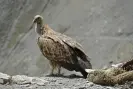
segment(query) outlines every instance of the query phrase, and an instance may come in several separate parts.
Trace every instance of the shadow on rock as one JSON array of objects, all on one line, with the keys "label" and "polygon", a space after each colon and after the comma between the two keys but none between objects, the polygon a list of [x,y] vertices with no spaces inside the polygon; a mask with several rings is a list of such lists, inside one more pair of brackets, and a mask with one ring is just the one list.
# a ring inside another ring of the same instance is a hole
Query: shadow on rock
[{"label": "shadow on rock", "polygon": [[55,74],[51,74],[53,75],[46,75],[46,77],[57,77],[68,78],[72,79],[73,78],[83,78],[85,77],[74,74],[67,75],[59,74],[61,75]]}]

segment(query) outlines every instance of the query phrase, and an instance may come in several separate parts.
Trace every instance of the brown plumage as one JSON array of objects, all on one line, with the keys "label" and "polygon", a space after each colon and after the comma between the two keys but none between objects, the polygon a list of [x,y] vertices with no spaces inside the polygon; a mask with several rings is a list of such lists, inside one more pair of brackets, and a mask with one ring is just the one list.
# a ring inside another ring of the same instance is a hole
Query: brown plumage
[{"label": "brown plumage", "polygon": [[127,71],[129,71],[133,70],[133,59],[129,59],[131,60],[124,61],[117,64],[113,64],[112,67],[122,68],[123,69]]},{"label": "brown plumage", "polygon": [[111,67],[113,68],[104,69],[100,69],[90,70],[88,71],[88,75],[87,80],[97,84],[104,85],[109,85],[122,84],[126,83],[128,81],[133,81],[133,71],[128,71],[124,70],[121,68],[117,68]]},{"label": "brown plumage", "polygon": [[117,66],[116,67],[122,68],[127,71],[129,71],[133,70],[133,59],[127,61],[125,61],[115,65],[119,65]]},{"label": "brown plumage", "polygon": [[39,15],[36,15],[34,18],[33,23],[35,23],[35,28],[36,31],[39,35],[38,40],[37,42],[40,49],[43,55],[49,60],[52,67],[51,75],[52,74],[53,74],[54,69],[57,68],[58,68],[58,74],[60,74],[60,68],[62,67],[70,71],[74,71],[73,70],[81,72],[81,73],[86,79],[87,75],[87,71],[86,73],[85,69],[92,68],[91,64],[88,57],[83,50],[80,44],[75,41],[71,38],[67,36],[60,33],[56,32],[53,30],[47,25],[43,25],[43,17]]}]

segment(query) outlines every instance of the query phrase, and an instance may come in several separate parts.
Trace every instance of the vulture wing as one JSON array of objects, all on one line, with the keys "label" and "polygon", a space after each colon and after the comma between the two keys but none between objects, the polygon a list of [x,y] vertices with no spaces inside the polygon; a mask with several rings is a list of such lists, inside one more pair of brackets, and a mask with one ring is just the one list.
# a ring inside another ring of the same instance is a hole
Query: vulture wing
[{"label": "vulture wing", "polygon": [[58,39],[59,38],[53,35],[51,36],[47,35],[46,37],[46,35],[43,37],[39,37],[38,40],[38,44],[41,51],[44,56],[49,60],[59,62],[64,62],[72,64],[74,64],[74,61],[72,57],[71,59],[73,52],[71,50],[70,51],[66,44],[64,44],[62,40]]},{"label": "vulture wing", "polygon": [[92,68],[92,66],[90,62],[90,58],[87,56],[83,50],[82,46],[74,40],[71,38],[67,36],[60,33],[56,33],[57,36],[67,45],[74,50],[74,51],[78,57],[82,59],[82,60],[79,61],[79,63],[80,63],[84,66],[82,67],[88,69]]}]

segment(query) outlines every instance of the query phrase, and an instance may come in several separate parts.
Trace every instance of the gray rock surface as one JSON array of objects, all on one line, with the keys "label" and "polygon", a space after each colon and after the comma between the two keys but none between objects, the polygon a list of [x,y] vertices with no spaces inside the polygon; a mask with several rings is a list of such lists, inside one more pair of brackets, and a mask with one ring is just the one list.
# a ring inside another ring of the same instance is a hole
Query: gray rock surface
[{"label": "gray rock surface", "polygon": [[133,13],[132,9],[133,9],[132,5],[133,1],[131,0],[92,0],[72,0],[74,1],[68,0],[36,0],[38,1],[32,0],[11,0],[13,1],[5,0],[1,0],[0,3],[1,7],[0,8],[1,13],[0,20],[0,47],[0,71],[6,73],[13,75],[14,74],[25,74],[33,76],[33,75],[37,76],[41,76],[46,73],[49,72],[49,68],[48,61],[42,56],[36,43],[36,34],[33,29],[29,29],[33,18],[37,14],[41,14],[44,18],[44,22],[50,25],[54,29],[59,32],[63,33],[75,39],[84,46],[85,51],[92,60],[91,61],[94,68],[99,68],[104,67],[107,63],[111,61],[118,62],[122,60],[127,60],[132,57],[133,51],[133,36],[132,32],[133,24],[132,26],[133,21],[132,17]]},{"label": "gray rock surface", "polygon": [[[37,14],[41,14],[44,18],[44,22],[50,25],[54,29],[59,32],[63,33],[75,39],[82,44],[84,49],[88,56],[92,59],[91,62],[94,68],[101,68],[106,66],[111,60],[115,63],[123,60],[127,60],[131,58],[133,53],[133,18],[132,20],[133,12],[133,5],[132,7],[133,0],[0,0],[0,10],[1,14],[0,15],[0,71],[12,75],[20,74],[22,75],[39,76],[43,76],[49,72],[49,68],[48,61],[42,56],[36,43],[36,34],[33,29],[29,29],[33,18]],[[66,74],[72,73],[65,70],[61,71]]]},{"label": "gray rock surface", "polygon": [[0,73],[0,84],[5,84],[10,82],[11,76],[8,75],[3,73]]},{"label": "gray rock surface", "polygon": [[47,81],[46,80],[42,78],[43,79],[36,77],[30,77],[23,75],[15,75],[17,76],[12,76],[12,80],[11,78],[12,83],[15,83],[19,85],[29,84],[33,84],[42,85],[40,86],[46,85]]},{"label": "gray rock surface", "polygon": [[128,89],[133,88],[133,86],[130,84],[132,83],[119,86],[115,85],[117,86],[104,86],[93,84],[93,83],[86,80],[87,79],[72,77],[74,78],[66,77],[68,76],[56,77],[31,77],[24,75],[17,75],[11,76],[12,78],[10,78],[8,77],[8,81],[7,78],[8,75],[9,77],[10,75],[5,74],[1,73],[0,73],[0,79],[2,76],[3,82],[6,78],[7,82],[5,83],[1,83],[0,85],[0,89],[89,89],[87,88],[92,89]]}]

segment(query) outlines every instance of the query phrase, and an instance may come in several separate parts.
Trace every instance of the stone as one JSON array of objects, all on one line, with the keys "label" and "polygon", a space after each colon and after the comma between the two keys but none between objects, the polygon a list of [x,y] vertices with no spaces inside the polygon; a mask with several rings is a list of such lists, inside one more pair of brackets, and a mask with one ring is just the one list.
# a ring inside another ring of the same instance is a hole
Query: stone
[{"label": "stone", "polygon": [[95,85],[93,84],[95,83],[91,82],[86,83],[91,87]]},{"label": "stone", "polygon": [[36,84],[42,86],[47,84],[49,82],[45,80],[40,78],[34,77],[33,77],[31,82],[32,84]]},{"label": "stone", "polygon": [[19,85],[23,84],[21,85],[26,84],[31,84],[32,78],[33,77],[28,77],[24,75],[15,75],[17,76],[12,76],[12,83],[21,84]]},{"label": "stone", "polygon": [[28,84],[36,84],[42,86],[46,84],[47,83],[49,82],[47,81],[46,80],[42,78],[43,79],[36,77],[30,77],[23,75],[15,75],[17,76],[13,76],[12,79],[12,83],[21,84],[19,85]]},{"label": "stone", "polygon": [[0,84],[5,84],[10,82],[11,76],[8,75],[3,73],[0,73]]}]

